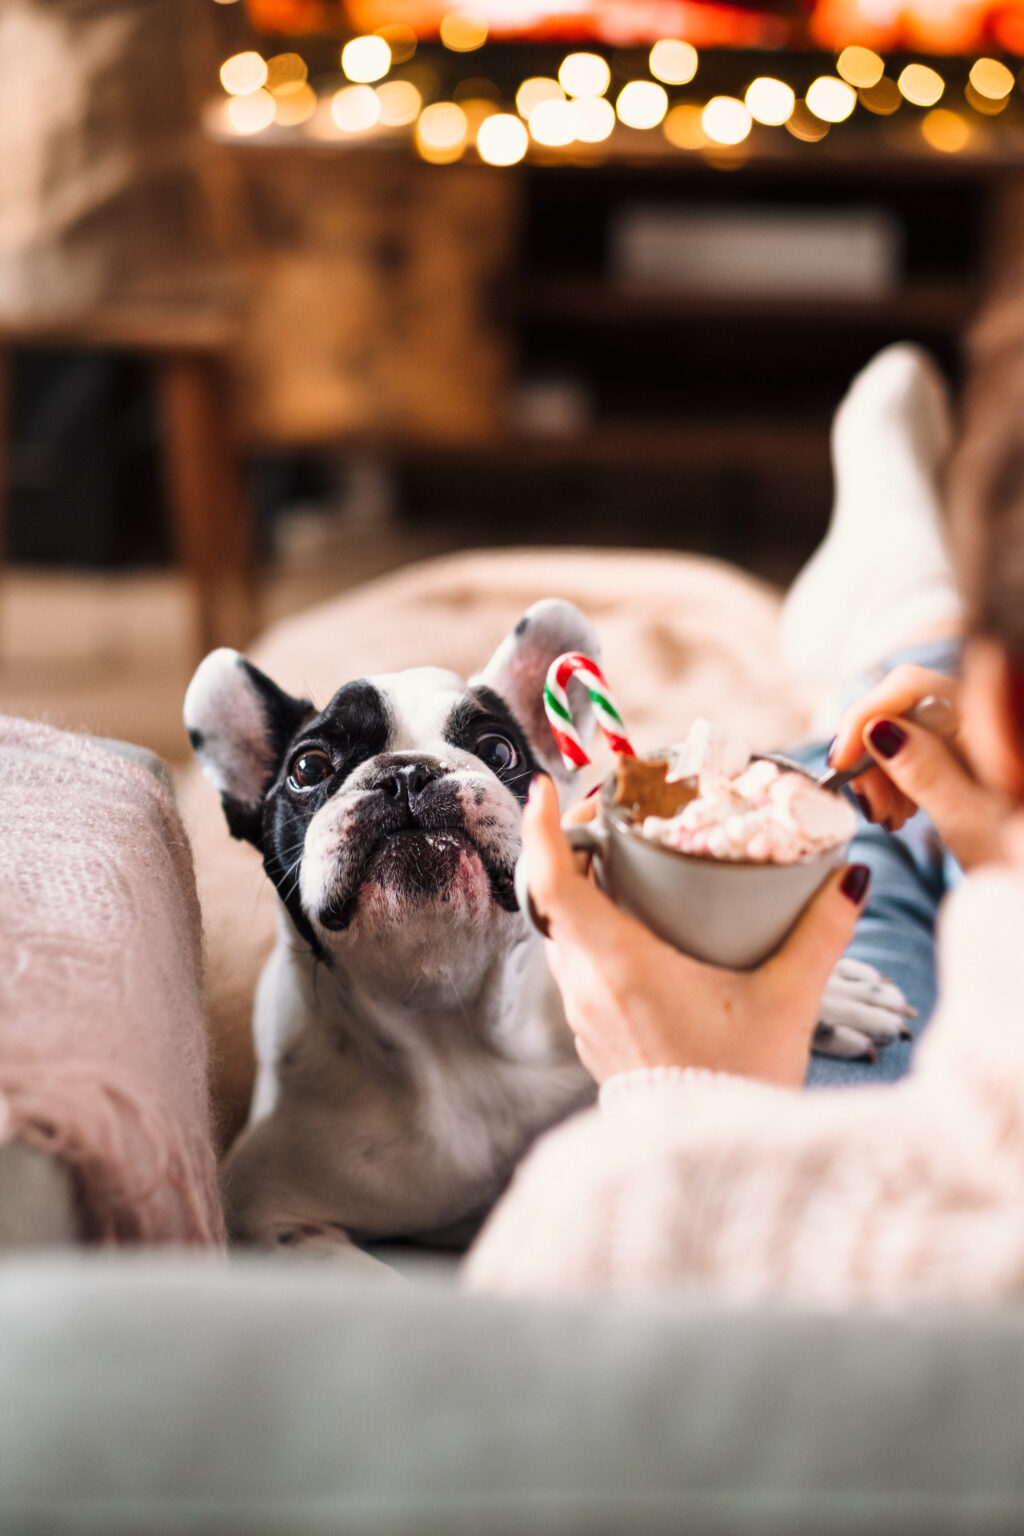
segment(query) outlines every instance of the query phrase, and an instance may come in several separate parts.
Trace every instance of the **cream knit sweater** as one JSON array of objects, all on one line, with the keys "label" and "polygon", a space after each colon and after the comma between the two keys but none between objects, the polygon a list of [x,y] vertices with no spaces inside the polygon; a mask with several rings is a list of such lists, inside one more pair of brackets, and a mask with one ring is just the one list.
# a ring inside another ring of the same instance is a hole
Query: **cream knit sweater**
[{"label": "cream knit sweater", "polygon": [[789,1091],[730,1076],[669,1069],[625,1074],[605,1084],[598,1104],[549,1133],[527,1157],[468,1257],[463,1281],[471,1290],[510,1294],[683,1289],[734,1302],[782,1300],[834,1308],[856,1303],[963,1302],[1024,1292],[1024,869],[974,874],[945,905],[940,924],[940,1003],[911,1077],[891,1087]]}]

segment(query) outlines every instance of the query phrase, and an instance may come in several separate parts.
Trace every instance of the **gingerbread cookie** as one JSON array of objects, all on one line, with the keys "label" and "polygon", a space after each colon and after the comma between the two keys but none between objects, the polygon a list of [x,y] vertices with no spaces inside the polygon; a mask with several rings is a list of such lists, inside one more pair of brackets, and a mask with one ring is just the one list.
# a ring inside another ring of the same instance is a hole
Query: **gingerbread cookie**
[{"label": "gingerbread cookie", "polygon": [[649,816],[671,818],[698,795],[697,780],[692,778],[670,782],[665,779],[670,766],[668,759],[650,759],[618,754],[616,786],[614,804],[628,808],[638,823]]}]

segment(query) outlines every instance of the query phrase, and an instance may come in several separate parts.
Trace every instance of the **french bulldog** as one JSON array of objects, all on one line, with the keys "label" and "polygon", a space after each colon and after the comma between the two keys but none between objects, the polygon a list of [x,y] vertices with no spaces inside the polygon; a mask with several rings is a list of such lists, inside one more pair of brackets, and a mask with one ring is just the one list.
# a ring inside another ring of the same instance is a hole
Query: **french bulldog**
[{"label": "french bulldog", "polygon": [[[256,846],[277,894],[278,940],[258,983],[254,1014],[257,1076],[249,1123],[225,1160],[223,1185],[229,1231],[236,1241],[354,1256],[365,1243],[402,1237],[431,1245],[464,1244],[498,1196],[530,1143],[545,1129],[594,1098],[595,1086],[578,1061],[537,932],[520,911],[514,888],[522,806],[534,773],[549,773],[565,796],[570,780],[547,724],[541,692],[550,661],[569,649],[599,657],[599,640],[585,615],[568,603],[549,599],[530,607],[479,673],[468,680],[428,665],[348,682],[320,712],[309,700],[290,696],[234,650],[216,650],[202,662],[187,691],[184,720],[202,768],[220,795],[230,832]],[[867,965],[842,960],[826,990],[815,1048],[830,1055],[856,1056],[898,1037],[903,999]],[[586,691],[573,679],[569,696],[581,740],[588,740],[595,724]]]},{"label": "french bulldog", "polygon": [[[215,650],[199,667],[185,697],[185,722],[201,767],[221,796],[230,831],[256,846],[278,895],[278,940],[258,983],[254,1019],[258,1071],[249,1124],[227,1157],[222,1178],[230,1233],[239,1241],[319,1249],[398,1237],[438,1244],[463,1241],[501,1192],[518,1160],[538,1133],[594,1097],[595,1086],[579,1063],[539,941],[518,908],[513,886],[522,808],[532,775],[543,770],[566,789],[569,781],[543,712],[542,686],[550,661],[568,649],[598,655],[598,640],[588,620],[569,603],[548,599],[529,608],[480,673],[468,680],[429,666],[346,683],[323,710],[287,694],[235,651]],[[583,688],[573,694],[574,714],[585,740],[594,723]]]}]

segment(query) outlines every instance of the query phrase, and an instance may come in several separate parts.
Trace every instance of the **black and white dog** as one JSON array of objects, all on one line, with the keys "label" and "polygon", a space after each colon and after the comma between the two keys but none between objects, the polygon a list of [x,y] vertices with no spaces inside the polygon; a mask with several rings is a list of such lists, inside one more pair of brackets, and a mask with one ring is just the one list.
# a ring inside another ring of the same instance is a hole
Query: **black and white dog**
[{"label": "black and white dog", "polygon": [[[426,667],[349,682],[322,711],[285,693],[235,651],[216,650],[200,666],[186,694],[185,721],[202,768],[220,794],[231,832],[256,846],[278,894],[278,941],[258,984],[254,1019],[258,1073],[250,1121],[224,1164],[224,1189],[230,1231],[238,1241],[352,1252],[351,1243],[401,1237],[435,1243],[464,1241],[497,1197],[526,1148],[543,1130],[595,1097],[594,1085],[579,1063],[539,940],[518,909],[512,880],[520,847],[520,811],[533,773],[545,770],[564,788],[569,781],[544,715],[541,687],[552,659],[570,649],[600,655],[590,621],[568,603],[547,599],[528,610],[479,674],[467,682],[452,672]],[[842,960],[825,993],[816,1048],[830,1055],[857,1055],[895,1038],[903,1025],[902,995],[868,966]],[[572,682],[574,717],[585,740],[594,723],[585,691]]]},{"label": "black and white dog", "polygon": [[[491,1207],[526,1148],[541,1131],[593,1097],[595,1089],[576,1057],[540,944],[518,909],[513,888],[522,803],[537,770],[568,782],[543,712],[542,685],[549,663],[566,649],[598,654],[598,639],[584,615],[567,603],[549,600],[530,608],[479,674],[468,682],[448,671],[427,667],[347,683],[322,711],[283,692],[235,651],[217,650],[201,664],[187,692],[184,721],[204,772],[220,793],[231,832],[257,846],[280,899],[278,941],[259,982],[255,1010],[258,1075],[250,1122],[226,1161],[223,1180],[230,1230],[241,1241],[316,1247],[401,1236],[431,1241],[457,1240]],[[588,729],[589,704],[583,691],[573,702],[581,731]]]}]

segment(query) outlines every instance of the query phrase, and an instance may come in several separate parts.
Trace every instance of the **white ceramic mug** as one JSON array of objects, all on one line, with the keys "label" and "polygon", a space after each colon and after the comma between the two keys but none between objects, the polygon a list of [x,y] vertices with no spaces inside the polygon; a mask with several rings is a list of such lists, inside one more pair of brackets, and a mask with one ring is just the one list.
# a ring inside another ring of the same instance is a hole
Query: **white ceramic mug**
[{"label": "white ceramic mug", "polygon": [[[564,827],[571,846],[592,855],[597,882],[618,904],[679,950],[703,961],[737,970],[754,969],[780,946],[828,875],[847,861],[848,841],[792,865],[720,860],[685,853],[645,838],[614,803],[616,781],[614,773],[602,785],[594,821]],[[521,856],[516,872],[516,890],[522,909],[535,928],[545,933],[545,921],[529,897],[527,862]]]}]

